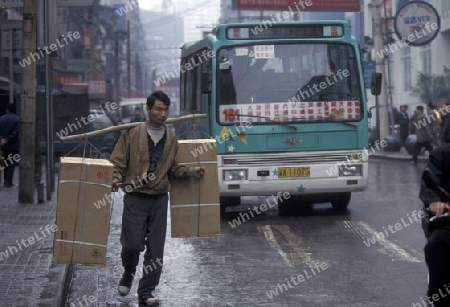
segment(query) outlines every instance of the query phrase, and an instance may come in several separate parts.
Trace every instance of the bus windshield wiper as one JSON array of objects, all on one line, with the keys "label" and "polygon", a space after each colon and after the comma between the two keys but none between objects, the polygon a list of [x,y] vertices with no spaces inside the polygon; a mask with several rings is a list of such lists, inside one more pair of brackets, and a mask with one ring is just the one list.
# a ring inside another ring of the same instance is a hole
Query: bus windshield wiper
[{"label": "bus windshield wiper", "polygon": [[272,123],[280,124],[291,128],[295,130],[297,130],[298,129],[294,126],[290,125],[285,122],[278,122],[273,120],[269,118],[264,116],[254,115],[246,115],[238,114],[237,117],[242,117],[240,116],[246,117],[259,118],[263,118],[270,121]]}]

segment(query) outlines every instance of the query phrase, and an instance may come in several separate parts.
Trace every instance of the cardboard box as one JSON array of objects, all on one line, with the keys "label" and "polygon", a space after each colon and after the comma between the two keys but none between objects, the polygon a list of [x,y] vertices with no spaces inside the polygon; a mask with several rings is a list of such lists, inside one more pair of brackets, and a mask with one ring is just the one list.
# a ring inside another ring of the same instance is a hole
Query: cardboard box
[{"label": "cardboard box", "polygon": [[172,181],[172,189],[170,195],[171,223],[171,237],[182,237],[199,236],[199,237],[220,235],[220,214],[217,157],[215,144],[215,140],[207,139],[200,139],[198,140],[191,140],[179,141],[178,163],[188,166],[201,166],[205,168],[205,175],[203,179],[191,178],[187,180],[176,180]]},{"label": "cardboard box", "polygon": [[113,166],[109,161],[101,159],[75,158],[67,157],[60,160],[60,167],[58,188],[56,222],[57,228],[54,241],[53,262],[68,264],[73,263],[88,265],[106,265],[107,244],[110,224],[111,202],[111,188],[113,172]]}]

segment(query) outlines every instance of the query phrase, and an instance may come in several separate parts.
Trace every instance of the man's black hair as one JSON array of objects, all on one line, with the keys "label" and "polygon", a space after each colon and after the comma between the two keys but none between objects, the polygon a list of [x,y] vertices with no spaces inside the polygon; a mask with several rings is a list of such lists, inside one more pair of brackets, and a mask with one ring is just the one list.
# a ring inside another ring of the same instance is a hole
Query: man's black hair
[{"label": "man's black hair", "polygon": [[16,106],[13,104],[9,104],[6,106],[6,110],[10,112],[11,113],[16,114]]},{"label": "man's black hair", "polygon": [[417,106],[416,109],[422,111],[423,113],[424,109],[423,106]]},{"label": "man's black hair", "polygon": [[428,104],[427,104],[429,108],[434,109],[434,105],[433,102],[428,102]]},{"label": "man's black hair", "polygon": [[156,100],[158,100],[162,102],[168,107],[170,107],[171,102],[170,99],[167,94],[162,91],[156,91],[150,95],[147,99],[146,105],[150,110],[154,105]]},{"label": "man's black hair", "polygon": [[141,111],[141,108],[139,107],[135,107],[135,112],[137,110]]}]

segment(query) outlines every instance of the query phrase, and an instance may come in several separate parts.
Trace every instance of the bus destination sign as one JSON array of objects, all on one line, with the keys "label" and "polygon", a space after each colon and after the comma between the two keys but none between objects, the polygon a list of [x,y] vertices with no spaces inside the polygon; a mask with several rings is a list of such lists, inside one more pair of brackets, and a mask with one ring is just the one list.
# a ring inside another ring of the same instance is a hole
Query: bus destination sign
[{"label": "bus destination sign", "polygon": [[335,37],[342,37],[344,33],[343,27],[340,25],[312,25],[310,26],[274,26],[272,27],[256,26],[252,28],[242,27],[229,27],[227,30],[227,38],[232,40],[237,39],[263,39],[296,38],[312,38]]}]

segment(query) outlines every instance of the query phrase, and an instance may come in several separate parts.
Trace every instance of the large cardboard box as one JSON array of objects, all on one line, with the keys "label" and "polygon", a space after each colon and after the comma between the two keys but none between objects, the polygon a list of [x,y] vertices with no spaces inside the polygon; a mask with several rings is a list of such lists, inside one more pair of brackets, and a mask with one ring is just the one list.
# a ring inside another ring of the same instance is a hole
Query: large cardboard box
[{"label": "large cardboard box", "polygon": [[215,140],[207,139],[199,139],[197,140],[187,140],[179,141],[179,151],[177,157],[179,163],[188,166],[201,166],[205,168],[205,174],[203,179],[191,178],[187,180],[176,180],[172,181],[172,189],[170,194],[171,232],[171,237],[211,236],[220,235],[220,215],[217,158]]},{"label": "large cardboard box", "polygon": [[113,172],[113,166],[109,161],[100,159],[77,158],[67,157],[60,160],[60,167],[58,188],[56,222],[57,230],[55,234],[53,256],[53,262],[69,264],[74,263],[88,265],[106,265],[107,242],[109,231],[111,207],[111,188]]}]

